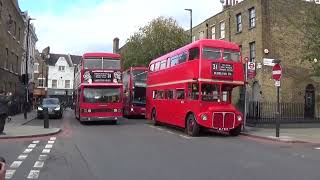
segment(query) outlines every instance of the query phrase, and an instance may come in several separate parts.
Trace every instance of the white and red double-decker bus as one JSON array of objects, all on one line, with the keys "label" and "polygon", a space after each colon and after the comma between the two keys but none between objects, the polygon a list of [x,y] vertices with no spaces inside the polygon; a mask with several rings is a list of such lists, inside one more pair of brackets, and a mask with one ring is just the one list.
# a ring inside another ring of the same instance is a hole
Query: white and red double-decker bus
[{"label": "white and red double-decker bus", "polygon": [[159,123],[164,123],[185,128],[188,135],[193,136],[198,135],[201,128],[205,128],[228,132],[232,135],[237,135],[241,132],[241,128],[243,121],[243,116],[241,112],[236,109],[232,102],[232,92],[235,87],[244,85],[244,71],[239,46],[228,41],[203,39],[192,43],[158,58],[152,61],[149,66],[147,85],[147,96],[146,117],[151,120],[155,125]]},{"label": "white and red double-decker bus", "polygon": [[123,72],[124,95],[123,97],[124,107],[123,112],[124,116],[130,117],[133,116],[145,116],[146,96],[146,84],[148,68],[144,67],[130,67],[130,68]]},{"label": "white and red double-decker bus", "polygon": [[75,106],[75,115],[78,120],[83,121],[112,121],[117,122],[123,116],[122,111],[123,107],[122,96],[123,91],[122,76],[120,54],[104,53],[85,53],[82,57],[81,61],[77,68],[77,72],[75,72],[74,100]]}]

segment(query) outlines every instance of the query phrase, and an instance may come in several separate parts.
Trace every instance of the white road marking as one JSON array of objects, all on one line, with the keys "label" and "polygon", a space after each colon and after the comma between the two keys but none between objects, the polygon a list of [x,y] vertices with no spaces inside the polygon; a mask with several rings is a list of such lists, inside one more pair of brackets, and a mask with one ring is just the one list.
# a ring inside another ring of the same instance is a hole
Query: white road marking
[{"label": "white road marking", "polygon": [[37,144],[41,141],[36,140],[38,141],[32,141],[33,144]]},{"label": "white road marking", "polygon": [[51,137],[50,140],[52,141],[56,140],[56,137]]},{"label": "white road marking", "polygon": [[42,153],[44,153],[49,154],[51,150],[52,149],[43,149]]},{"label": "white road marking", "polygon": [[193,138],[185,135],[178,135],[181,137],[187,139],[191,139]]},{"label": "white road marking", "polygon": [[29,155],[22,154],[20,155],[19,155],[17,159],[20,160],[25,160],[28,156]]},{"label": "white road marking", "polygon": [[55,141],[50,141],[52,140],[48,141],[48,144],[54,144]]},{"label": "white road marking", "polygon": [[38,179],[40,171],[41,170],[31,170],[27,178],[30,179]]},{"label": "white road marking", "polygon": [[10,166],[10,168],[17,168],[21,165],[23,161],[14,161]]},{"label": "white road marking", "polygon": [[45,147],[45,149],[50,149],[54,146],[51,144],[47,144]]},{"label": "white road marking", "polygon": [[33,167],[36,168],[42,168],[44,165],[44,161],[36,161]]},{"label": "white road marking", "polygon": [[170,134],[176,135],[177,134],[171,131],[167,130],[165,131]]},{"label": "white road marking", "polygon": [[25,149],[26,150],[22,153],[29,153],[34,149],[30,149],[29,148]]},{"label": "white road marking", "polygon": [[40,155],[38,159],[40,161],[45,161],[46,160],[48,156],[46,155]]},{"label": "white road marking", "polygon": [[13,176],[16,170],[6,170],[5,179],[11,179]]},{"label": "white road marking", "polygon": [[320,147],[317,147],[313,149],[320,150]]},{"label": "white road marking", "polygon": [[155,128],[161,131],[164,131],[164,129],[160,128]]},{"label": "white road marking", "polygon": [[31,144],[27,147],[30,148],[35,148],[36,146],[36,144]]}]

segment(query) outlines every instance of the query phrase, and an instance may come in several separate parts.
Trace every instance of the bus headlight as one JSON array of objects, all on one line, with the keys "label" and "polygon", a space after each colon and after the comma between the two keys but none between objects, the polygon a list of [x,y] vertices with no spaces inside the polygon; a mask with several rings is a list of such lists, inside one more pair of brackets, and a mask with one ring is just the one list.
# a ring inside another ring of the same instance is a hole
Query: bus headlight
[{"label": "bus headlight", "polygon": [[132,112],[135,110],[131,107],[130,111],[131,109],[131,113]]},{"label": "bus headlight", "polygon": [[207,114],[202,114],[201,117],[201,119],[205,121],[209,119],[208,118]]},{"label": "bus headlight", "polygon": [[40,111],[42,111],[44,109],[41,107],[36,108]]},{"label": "bus headlight", "polygon": [[241,115],[237,115],[237,119],[238,121],[242,121],[242,119]]}]

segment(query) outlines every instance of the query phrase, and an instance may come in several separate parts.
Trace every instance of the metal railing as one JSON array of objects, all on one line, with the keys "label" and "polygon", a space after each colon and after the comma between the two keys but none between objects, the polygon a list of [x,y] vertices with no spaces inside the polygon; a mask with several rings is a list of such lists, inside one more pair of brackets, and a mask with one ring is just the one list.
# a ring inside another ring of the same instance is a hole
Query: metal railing
[{"label": "metal railing", "polygon": [[[303,103],[280,103],[280,123],[284,124],[297,123],[320,123],[320,104],[315,104],[314,106],[308,107]],[[276,120],[277,104],[276,102],[249,102],[247,112],[247,119],[246,123],[254,125],[257,124],[275,124]],[[239,109],[243,112],[244,103],[239,102]]]}]

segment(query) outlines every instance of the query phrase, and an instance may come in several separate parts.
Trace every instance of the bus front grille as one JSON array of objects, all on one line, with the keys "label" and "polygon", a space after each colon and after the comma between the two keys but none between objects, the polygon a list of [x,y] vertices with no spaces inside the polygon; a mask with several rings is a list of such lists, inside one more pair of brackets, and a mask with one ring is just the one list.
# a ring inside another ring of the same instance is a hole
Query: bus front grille
[{"label": "bus front grille", "polygon": [[226,129],[234,128],[235,124],[235,114],[232,112],[214,112],[213,115],[212,123],[212,127],[216,129],[223,128],[228,128]]}]

